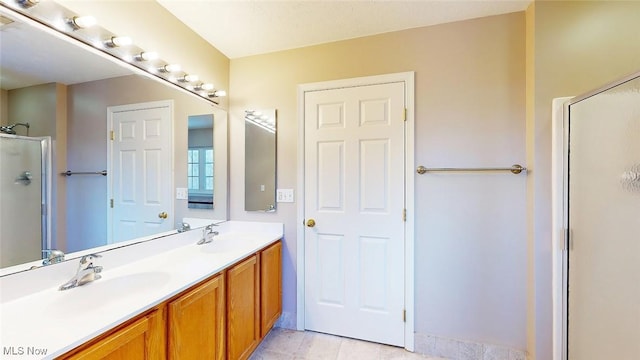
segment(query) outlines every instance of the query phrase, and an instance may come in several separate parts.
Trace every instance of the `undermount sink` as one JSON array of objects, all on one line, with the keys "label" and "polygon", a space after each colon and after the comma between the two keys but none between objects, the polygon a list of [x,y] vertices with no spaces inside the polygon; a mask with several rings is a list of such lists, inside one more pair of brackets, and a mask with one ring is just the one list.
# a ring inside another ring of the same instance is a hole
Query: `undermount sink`
[{"label": "undermount sink", "polygon": [[64,291],[57,291],[56,299],[51,302],[49,306],[52,314],[59,314],[63,316],[67,316],[69,312],[75,312],[81,309],[89,307],[94,310],[112,302],[126,300],[127,297],[133,294],[144,292],[160,287],[169,282],[171,274],[163,272],[145,272],[122,275],[110,278],[106,272],[102,272],[103,277],[86,284]]}]

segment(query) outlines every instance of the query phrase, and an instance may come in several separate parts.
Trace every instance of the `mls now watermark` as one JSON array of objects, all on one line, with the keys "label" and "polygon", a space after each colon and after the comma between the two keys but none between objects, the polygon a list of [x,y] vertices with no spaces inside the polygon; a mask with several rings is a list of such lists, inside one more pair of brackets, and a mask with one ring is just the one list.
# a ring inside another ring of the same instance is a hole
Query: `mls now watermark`
[{"label": "mls now watermark", "polygon": [[3,355],[6,356],[47,356],[48,349],[44,348],[40,348],[33,346],[3,346]]}]

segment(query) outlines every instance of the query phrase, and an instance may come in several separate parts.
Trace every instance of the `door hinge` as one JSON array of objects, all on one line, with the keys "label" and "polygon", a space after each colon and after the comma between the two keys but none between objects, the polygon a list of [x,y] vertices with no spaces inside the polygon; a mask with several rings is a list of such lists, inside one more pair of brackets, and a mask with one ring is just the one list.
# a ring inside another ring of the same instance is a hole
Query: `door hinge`
[{"label": "door hinge", "polygon": [[403,318],[403,322],[406,322],[406,309],[403,309],[403,313],[402,318]]},{"label": "door hinge", "polygon": [[405,223],[407,219],[407,210],[405,209],[403,209],[402,215],[402,219]]},{"label": "door hinge", "polygon": [[113,140],[111,141],[115,140],[115,133],[112,129],[110,132],[110,140]]},{"label": "door hinge", "polygon": [[114,208],[114,199],[110,199],[110,207],[113,208]]},{"label": "door hinge", "polygon": [[42,216],[46,216],[47,214],[47,209],[45,204],[41,204],[41,214]]},{"label": "door hinge", "polygon": [[406,121],[407,121],[407,108],[404,108],[403,115],[403,120]]}]

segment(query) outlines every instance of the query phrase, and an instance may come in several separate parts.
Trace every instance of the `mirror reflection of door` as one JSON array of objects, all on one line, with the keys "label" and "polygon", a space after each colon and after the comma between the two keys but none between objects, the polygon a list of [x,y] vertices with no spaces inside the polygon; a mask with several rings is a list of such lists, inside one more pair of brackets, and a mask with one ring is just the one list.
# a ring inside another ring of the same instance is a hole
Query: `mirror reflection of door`
[{"label": "mirror reflection of door", "polygon": [[267,110],[245,110],[245,211],[275,211],[276,205],[276,109]]},{"label": "mirror reflection of door", "polygon": [[114,243],[173,230],[173,215],[171,164],[172,144],[173,100],[161,101],[107,107],[108,120],[112,135],[109,143],[108,176],[110,198],[108,228],[108,243]]},{"label": "mirror reflection of door", "polygon": [[213,126],[213,114],[206,114],[202,115],[193,115],[188,117],[188,166],[187,170],[188,182],[188,208],[197,209],[213,209],[214,179]]}]

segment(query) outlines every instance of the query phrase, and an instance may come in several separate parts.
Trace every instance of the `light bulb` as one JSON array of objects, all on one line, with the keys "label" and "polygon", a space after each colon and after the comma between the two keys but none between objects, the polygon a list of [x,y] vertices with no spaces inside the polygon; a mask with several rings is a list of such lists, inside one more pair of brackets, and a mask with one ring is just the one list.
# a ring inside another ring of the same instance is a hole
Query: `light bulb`
[{"label": "light bulb", "polygon": [[105,46],[106,45],[110,47],[118,47],[131,45],[133,42],[131,38],[126,36],[117,36],[119,37],[114,36],[105,42]]},{"label": "light bulb", "polygon": [[185,82],[194,82],[199,80],[197,79],[199,79],[197,75],[193,75],[185,74],[180,80],[180,81]]},{"label": "light bulb", "polygon": [[209,83],[202,83],[204,84],[197,85],[196,88],[198,90],[210,91],[214,89],[214,85]]},{"label": "light bulb", "polygon": [[223,90],[218,90],[212,93],[209,93],[209,97],[224,97],[228,94],[225,93],[227,92]]},{"label": "light bulb", "polygon": [[158,59],[159,56],[157,52],[141,52],[136,58],[136,60],[141,61],[150,61]]},{"label": "light bulb", "polygon": [[39,0],[18,0],[18,2],[21,6],[25,8],[29,8],[36,5],[41,1]]},{"label": "light bulb", "polygon": [[168,64],[163,66],[158,69],[159,71],[169,73],[173,72],[177,72],[181,70],[181,66],[178,64]]},{"label": "light bulb", "polygon": [[76,30],[78,29],[82,29],[90,27],[96,25],[97,23],[96,19],[92,16],[74,16],[74,17],[70,19],[70,23]]}]

